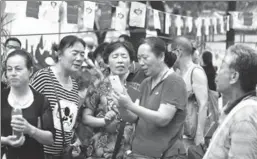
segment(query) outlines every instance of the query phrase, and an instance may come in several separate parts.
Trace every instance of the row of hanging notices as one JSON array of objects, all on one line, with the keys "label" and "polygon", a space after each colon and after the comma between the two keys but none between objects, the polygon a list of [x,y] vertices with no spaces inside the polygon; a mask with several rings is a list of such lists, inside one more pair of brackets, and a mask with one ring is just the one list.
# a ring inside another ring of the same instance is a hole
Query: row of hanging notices
[{"label": "row of hanging notices", "polygon": [[6,5],[5,12],[17,12],[21,15],[26,15],[27,17],[42,18],[53,23],[60,21],[66,23],[78,24],[82,18],[84,28],[93,29],[97,20],[101,30],[102,29],[126,30],[130,26],[144,28],[151,30],[155,29],[159,29],[162,33],[176,35],[181,35],[193,33],[199,36],[203,35],[224,34],[231,28],[242,29],[257,29],[257,13],[230,12],[231,16],[227,15],[223,15],[216,13],[210,17],[193,17],[177,15],[156,10],[148,7],[144,4],[139,2],[131,2],[130,8],[126,7],[126,5],[119,5],[113,9],[113,7],[108,5],[95,3],[90,1],[48,1],[6,1]]}]

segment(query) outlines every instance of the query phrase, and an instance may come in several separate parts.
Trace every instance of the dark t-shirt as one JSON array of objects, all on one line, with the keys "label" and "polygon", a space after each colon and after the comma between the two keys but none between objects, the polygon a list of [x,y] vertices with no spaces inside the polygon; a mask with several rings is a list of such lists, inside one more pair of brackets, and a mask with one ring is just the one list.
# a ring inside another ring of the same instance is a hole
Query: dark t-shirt
[{"label": "dark t-shirt", "polygon": [[[24,118],[32,125],[36,127],[38,126],[38,122],[39,117],[43,120],[40,120],[41,124],[41,129],[50,131],[54,134],[55,130],[53,124],[52,111],[49,103],[43,95],[37,92],[33,89],[32,90],[34,97],[34,101],[30,107],[22,109],[23,115]],[[8,146],[7,155],[7,159],[42,159],[44,158],[43,149],[43,145],[41,144],[33,138],[25,134],[25,144],[20,147],[16,148]],[[2,97],[1,104],[1,136],[7,136],[12,135],[12,128],[10,124],[11,120],[11,114],[12,108],[8,102],[8,97],[10,90],[10,88],[6,89],[4,89],[1,94],[1,99]]]},{"label": "dark t-shirt", "polygon": [[[135,137],[132,143],[132,151],[139,154],[154,157],[161,157],[163,152],[168,149],[170,144],[177,139],[182,136],[183,123],[184,123],[186,115],[187,93],[185,84],[182,78],[175,73],[173,73],[163,80],[151,91],[151,79],[149,78],[145,79],[142,83],[140,87],[141,98],[140,101],[140,105],[145,107],[149,109],[157,111],[161,104],[169,104],[173,105],[178,109],[171,121],[168,125],[164,127],[160,127],[141,118],[139,118],[135,133]],[[174,145],[166,154],[166,156],[174,155]]]}]

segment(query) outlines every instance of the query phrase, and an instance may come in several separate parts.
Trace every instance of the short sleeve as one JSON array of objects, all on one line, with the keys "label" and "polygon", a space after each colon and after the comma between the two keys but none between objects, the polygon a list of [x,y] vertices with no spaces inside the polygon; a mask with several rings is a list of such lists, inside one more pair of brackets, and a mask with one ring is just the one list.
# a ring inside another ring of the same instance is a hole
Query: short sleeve
[{"label": "short sleeve", "polygon": [[41,112],[41,129],[51,131],[53,135],[55,135],[55,131],[53,119],[52,108],[51,110],[50,104],[46,97],[44,97],[44,101],[43,108]]},{"label": "short sleeve", "polygon": [[139,87],[139,90],[141,94],[142,94],[144,87],[145,89],[146,84],[149,79],[150,78],[147,78],[143,80]]},{"label": "short sleeve", "polygon": [[40,70],[38,71],[34,74],[30,80],[30,85],[37,91],[41,93],[43,93],[43,92],[45,85],[45,77],[42,71],[43,70]]},{"label": "short sleeve", "polygon": [[167,103],[175,106],[177,109],[184,110],[186,106],[187,101],[187,97],[186,86],[183,80],[183,79],[176,75],[170,75],[165,79],[162,91],[161,100],[161,104],[167,104]]},{"label": "short sleeve", "polygon": [[87,93],[85,99],[85,103],[83,105],[84,107],[89,109],[93,111],[94,113],[96,110],[97,106],[100,102],[100,95],[93,83],[91,83],[88,88]]}]

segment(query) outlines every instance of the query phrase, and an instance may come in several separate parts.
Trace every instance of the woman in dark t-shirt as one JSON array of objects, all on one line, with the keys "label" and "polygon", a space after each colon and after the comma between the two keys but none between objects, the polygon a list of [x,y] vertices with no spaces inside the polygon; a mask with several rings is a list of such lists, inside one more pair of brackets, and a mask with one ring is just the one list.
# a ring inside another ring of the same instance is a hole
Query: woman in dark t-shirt
[{"label": "woman in dark t-shirt", "polygon": [[128,153],[124,159],[149,159],[160,158],[167,159],[186,158],[186,152],[182,142],[183,128],[186,116],[187,95],[186,86],[182,78],[175,73],[174,70],[170,69],[172,56],[166,51],[165,42],[159,38],[155,37],[147,37],[139,47],[138,52],[138,60],[144,72],[148,77],[140,84],[140,93],[139,102],[133,102],[127,94],[117,92],[112,95],[117,99],[119,106],[119,110],[123,120],[137,123],[134,136],[132,143],[132,153]]},{"label": "woman in dark t-shirt", "polygon": [[[6,75],[10,88],[3,89],[1,93],[1,138],[1,143],[6,147],[5,152],[7,159],[44,159],[43,146],[42,144],[46,144],[51,145],[53,142],[54,126],[53,128],[52,112],[49,103],[43,95],[37,92],[29,86],[29,78],[32,73],[32,59],[28,53],[22,50],[15,50],[8,55],[6,61]],[[15,116],[15,117],[11,115],[13,108],[18,108],[22,110],[22,116]],[[12,130],[25,134],[18,138],[12,134]]]}]

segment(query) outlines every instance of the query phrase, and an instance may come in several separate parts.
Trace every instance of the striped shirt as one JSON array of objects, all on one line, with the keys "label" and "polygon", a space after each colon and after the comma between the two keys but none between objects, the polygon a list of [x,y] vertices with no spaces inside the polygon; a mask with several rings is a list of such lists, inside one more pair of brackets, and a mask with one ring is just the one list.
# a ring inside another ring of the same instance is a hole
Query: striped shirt
[{"label": "striped shirt", "polygon": [[54,144],[50,146],[48,145],[44,145],[44,150],[46,154],[60,155],[63,149],[63,138],[61,128],[59,113],[58,109],[57,100],[55,93],[55,88],[58,97],[61,108],[63,123],[63,125],[65,133],[65,144],[69,144],[70,143],[73,136],[73,128],[76,121],[76,117],[78,112],[78,107],[79,99],[78,90],[78,86],[75,80],[73,78],[72,81],[72,88],[71,90],[67,90],[61,85],[52,71],[49,67],[40,70],[36,72],[33,76],[31,80],[31,84],[34,89],[45,95],[48,99],[53,110],[53,112],[54,126],[56,130],[56,134],[53,134],[55,138],[54,143]]},{"label": "striped shirt", "polygon": [[[218,136],[217,138],[213,137],[213,139],[203,159],[257,159],[257,97],[247,97],[239,103],[236,107],[238,107],[243,104],[250,99],[255,100],[235,113],[228,122],[222,121],[221,124],[227,124],[223,128],[219,127],[216,131],[214,135]],[[227,118],[227,116],[224,117]]]}]

